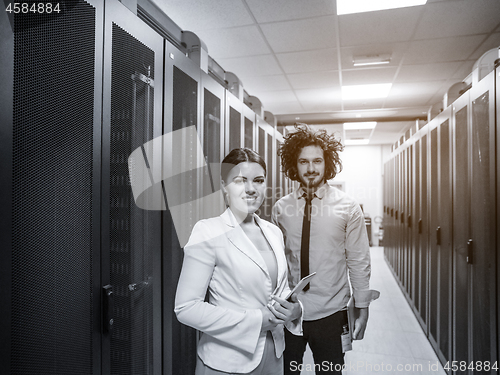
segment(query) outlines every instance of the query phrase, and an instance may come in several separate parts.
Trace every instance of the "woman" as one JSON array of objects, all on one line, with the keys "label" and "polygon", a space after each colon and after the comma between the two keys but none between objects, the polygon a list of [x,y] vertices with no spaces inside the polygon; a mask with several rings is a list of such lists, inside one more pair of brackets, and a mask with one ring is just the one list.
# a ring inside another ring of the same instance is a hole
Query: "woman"
[{"label": "woman", "polygon": [[[190,239],[184,250],[184,261],[176,293],[175,310],[179,321],[202,332],[198,345],[198,355],[196,375],[225,374],[230,373],[264,375],[279,375],[284,371],[281,356],[284,349],[284,339],[283,324],[294,334],[301,334],[301,322],[302,308],[294,295],[290,303],[283,299],[290,293],[287,277],[287,265],[284,253],[283,237],[278,227],[261,219],[255,214],[265,198],[266,184],[266,164],[258,154],[247,148],[233,149],[224,159],[221,168],[221,183],[228,207],[221,216],[201,221],[194,226]],[[208,288],[208,302],[204,301]]]}]

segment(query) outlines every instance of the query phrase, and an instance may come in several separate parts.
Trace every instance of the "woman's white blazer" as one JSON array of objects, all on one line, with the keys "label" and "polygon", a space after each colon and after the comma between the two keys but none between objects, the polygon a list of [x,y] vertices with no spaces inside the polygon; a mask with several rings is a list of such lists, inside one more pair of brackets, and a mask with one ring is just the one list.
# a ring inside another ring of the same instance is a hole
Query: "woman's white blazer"
[{"label": "woman's white blazer", "polygon": [[[265,342],[266,332],[261,332],[262,316],[260,309],[268,303],[272,294],[284,297],[289,293],[287,274],[287,263],[284,252],[284,243],[281,231],[277,226],[254,215],[258,224],[276,256],[278,269],[277,287],[273,291],[270,277],[264,260],[257,249],[237,223],[231,211],[227,209],[221,216],[200,221],[194,226],[190,239],[184,249],[184,260],[175,298],[175,312],[180,322],[195,328],[203,333],[198,344],[198,356],[208,366],[221,371],[243,373],[249,372],[256,368],[262,359]],[[281,324],[272,330],[277,358],[281,357],[284,347],[284,332]],[[293,334],[302,335],[302,318],[286,325]],[[204,301],[208,288],[208,302]]]}]

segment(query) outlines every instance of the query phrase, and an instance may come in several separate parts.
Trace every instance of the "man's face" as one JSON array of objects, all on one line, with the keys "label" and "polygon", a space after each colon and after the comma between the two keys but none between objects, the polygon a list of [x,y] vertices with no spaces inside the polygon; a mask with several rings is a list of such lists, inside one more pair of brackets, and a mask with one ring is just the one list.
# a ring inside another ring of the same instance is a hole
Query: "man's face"
[{"label": "man's face", "polygon": [[324,181],[325,169],[324,151],[318,146],[311,145],[302,148],[297,160],[298,175],[301,183],[304,188],[315,189],[322,185]]}]

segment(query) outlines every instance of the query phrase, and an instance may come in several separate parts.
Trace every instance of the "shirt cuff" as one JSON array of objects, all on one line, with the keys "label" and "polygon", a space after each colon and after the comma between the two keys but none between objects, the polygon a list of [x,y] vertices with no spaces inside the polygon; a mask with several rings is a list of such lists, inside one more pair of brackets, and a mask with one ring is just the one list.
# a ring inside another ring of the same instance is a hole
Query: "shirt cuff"
[{"label": "shirt cuff", "polygon": [[300,317],[293,321],[291,321],[285,324],[285,327],[293,334],[297,336],[302,336],[303,334],[303,322],[304,310],[302,302],[298,301],[301,307],[301,313]]},{"label": "shirt cuff", "polygon": [[380,294],[380,292],[376,290],[358,290],[353,292],[354,302],[356,308],[364,308],[368,307],[371,302],[379,298]]}]

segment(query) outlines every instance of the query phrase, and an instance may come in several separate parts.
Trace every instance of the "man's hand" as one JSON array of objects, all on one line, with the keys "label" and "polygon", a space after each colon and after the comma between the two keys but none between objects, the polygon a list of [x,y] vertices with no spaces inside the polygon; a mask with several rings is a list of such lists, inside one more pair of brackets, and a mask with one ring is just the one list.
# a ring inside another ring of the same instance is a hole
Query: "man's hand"
[{"label": "man's hand", "polygon": [[354,325],[353,340],[362,340],[364,337],[364,335],[368,319],[369,314],[368,309],[368,307],[364,308],[355,308],[359,314],[358,318],[355,321]]}]

